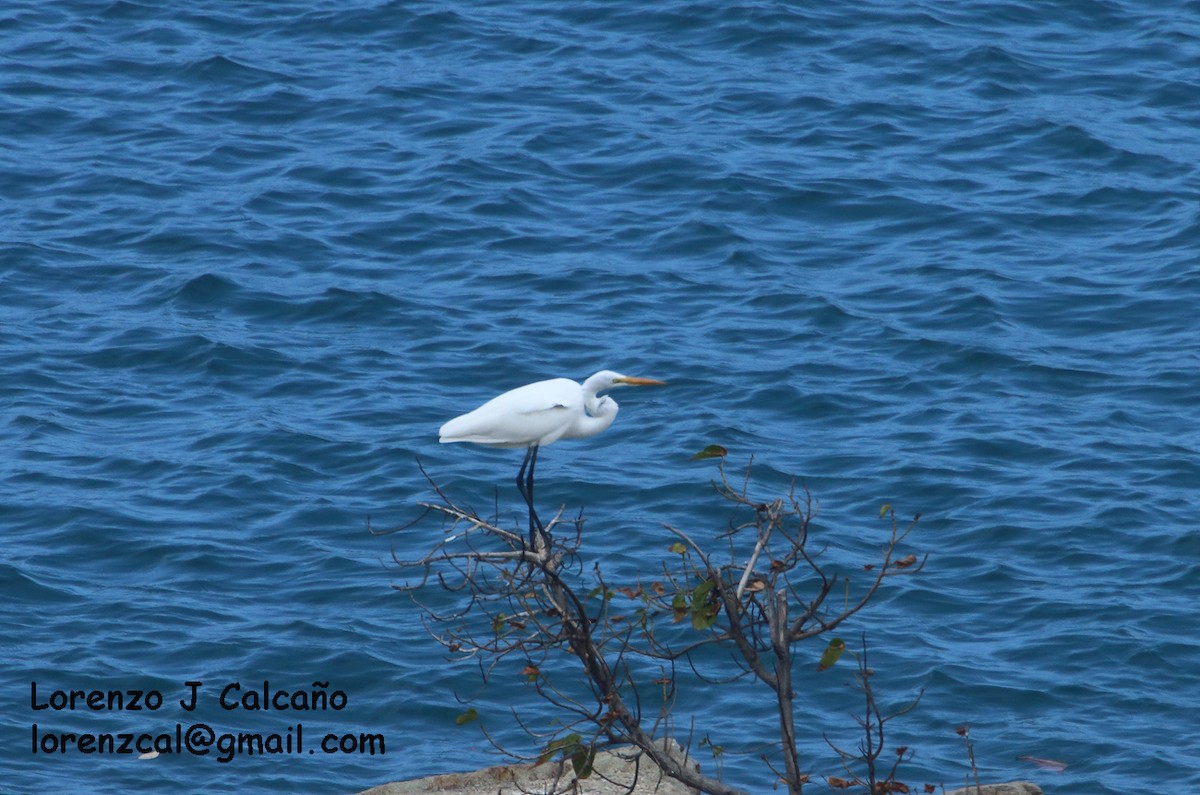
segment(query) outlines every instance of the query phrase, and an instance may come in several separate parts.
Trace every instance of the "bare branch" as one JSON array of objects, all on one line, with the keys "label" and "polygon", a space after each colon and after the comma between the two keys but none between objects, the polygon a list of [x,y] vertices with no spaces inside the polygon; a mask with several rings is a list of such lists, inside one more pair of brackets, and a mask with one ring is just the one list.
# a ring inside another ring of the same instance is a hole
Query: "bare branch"
[{"label": "bare branch", "polygon": [[[581,765],[601,746],[628,743],[666,775],[712,795],[745,795],[717,777],[705,775],[662,743],[674,728],[681,681],[712,688],[744,680],[767,689],[778,721],[778,740],[765,762],[792,795],[798,795],[809,778],[801,766],[794,718],[797,698],[792,678],[798,644],[837,628],[865,609],[888,578],[920,572],[927,560],[899,552],[916,522],[901,529],[891,515],[891,526],[867,582],[851,599],[848,580],[819,561],[824,548],[811,541],[816,506],[810,493],[792,481],[784,497],[762,501],[751,496],[751,464],[736,484],[731,483],[721,460],[713,489],[733,509],[726,528],[711,539],[729,548],[716,557],[698,535],[663,525],[680,543],[657,568],[658,582],[636,576],[632,586],[607,581],[599,563],[586,567],[581,553],[583,515],[567,520],[564,506],[529,541],[521,528],[507,528],[457,504],[421,469],[440,501],[422,502],[420,520],[436,514],[444,523],[442,534],[424,555],[413,560],[392,559],[412,580],[396,586],[415,599],[436,588],[453,596],[454,608],[421,604],[427,633],[459,657],[477,661],[485,685],[504,660],[522,660],[532,692],[560,716],[550,732],[541,732],[513,709],[514,722],[532,738],[545,738],[538,760],[557,755]],[[860,679],[866,700],[861,758],[869,760],[864,782],[876,781],[875,761],[884,744],[884,723],[904,712],[881,716],[865,669],[865,638]],[[583,673],[582,681],[562,674],[564,652]],[[839,607],[828,598],[840,582],[847,586],[847,600]],[[892,781],[902,753],[885,776]],[[703,739],[720,758],[707,732]]]}]

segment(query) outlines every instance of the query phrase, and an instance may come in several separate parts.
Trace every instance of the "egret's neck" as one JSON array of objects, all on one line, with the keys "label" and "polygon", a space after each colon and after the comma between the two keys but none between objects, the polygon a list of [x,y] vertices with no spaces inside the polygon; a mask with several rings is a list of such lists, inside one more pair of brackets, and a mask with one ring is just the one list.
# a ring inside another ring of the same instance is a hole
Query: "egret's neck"
[{"label": "egret's neck", "polygon": [[584,402],[587,414],[591,417],[599,416],[602,412],[601,405],[602,399],[593,391],[587,390],[585,384],[584,397]]},{"label": "egret's neck", "polygon": [[594,407],[597,400],[597,393],[612,385],[606,371],[602,371],[593,375],[583,382],[582,386],[589,413],[595,413]]},{"label": "egret's neck", "polygon": [[585,395],[586,414],[578,417],[570,430],[563,438],[583,438],[593,436],[602,432],[612,425],[618,413],[618,407],[616,401],[609,397],[601,398],[590,392]]}]

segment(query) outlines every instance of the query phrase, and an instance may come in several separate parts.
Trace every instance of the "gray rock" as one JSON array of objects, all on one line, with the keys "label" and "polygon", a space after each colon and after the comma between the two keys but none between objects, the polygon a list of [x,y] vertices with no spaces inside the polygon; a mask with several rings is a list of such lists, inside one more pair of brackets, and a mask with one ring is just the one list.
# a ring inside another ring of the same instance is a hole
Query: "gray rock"
[{"label": "gray rock", "polygon": [[977,789],[974,785],[946,792],[945,795],[1043,795],[1043,791],[1036,785],[1029,782],[1012,782],[1000,784],[983,784]]},{"label": "gray rock", "polygon": [[[637,779],[631,795],[696,795],[696,791],[662,775],[649,760],[636,761],[637,754],[631,745],[597,753],[593,773],[589,778],[577,782],[569,764],[557,760],[538,766],[527,764],[496,766],[468,773],[439,775],[407,781],[385,784],[363,791],[357,795],[429,795],[437,793],[448,795],[553,795],[557,793],[577,793],[581,795],[630,795],[630,785]],[[1011,782],[967,787],[949,791],[944,795],[1045,795],[1038,786],[1029,782]],[[674,743],[673,754],[682,759],[685,751]],[[693,760],[689,760],[690,767],[699,770],[699,765]]]},{"label": "gray rock", "polygon": [[[580,793],[584,795],[626,795],[637,778],[631,795],[695,795],[695,791],[664,775],[647,759],[637,760],[637,754],[631,745],[597,753],[591,777],[577,782],[570,764],[555,760],[542,765],[525,764],[498,766],[468,773],[439,775],[408,781],[385,784],[363,791],[357,795],[425,795],[429,793],[445,793],[449,795],[519,795],[525,793],[551,794],[556,793]],[[672,752],[682,759],[683,751],[676,743]],[[699,769],[698,763],[690,761],[692,769]]]}]

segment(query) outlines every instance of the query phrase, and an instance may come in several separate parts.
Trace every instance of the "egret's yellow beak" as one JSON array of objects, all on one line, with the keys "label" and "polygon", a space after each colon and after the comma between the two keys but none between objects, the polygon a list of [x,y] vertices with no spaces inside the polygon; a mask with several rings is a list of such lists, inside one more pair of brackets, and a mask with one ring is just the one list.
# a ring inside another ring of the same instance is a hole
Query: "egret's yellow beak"
[{"label": "egret's yellow beak", "polygon": [[618,383],[627,385],[640,386],[646,386],[665,385],[667,382],[654,379],[635,377],[623,377],[614,380]]}]

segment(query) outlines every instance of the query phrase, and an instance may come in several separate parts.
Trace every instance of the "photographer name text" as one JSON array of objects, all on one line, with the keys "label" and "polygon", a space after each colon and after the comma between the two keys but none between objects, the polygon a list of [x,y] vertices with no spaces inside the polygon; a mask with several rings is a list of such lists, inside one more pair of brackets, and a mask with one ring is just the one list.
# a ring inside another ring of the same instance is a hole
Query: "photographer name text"
[{"label": "photographer name text", "polygon": [[[53,731],[32,723],[31,752],[36,755],[74,752],[84,754],[135,754],[143,759],[165,754],[210,755],[224,764],[240,756],[283,754],[385,754],[385,735],[360,732],[318,733],[318,742],[305,744],[304,724],[291,718],[284,730],[275,732],[220,732],[205,723],[177,724],[167,729],[156,731],[78,732]],[[314,681],[309,688],[291,689],[273,687],[269,680],[247,684],[236,681],[214,686],[191,680],[184,682],[181,690],[168,698],[158,689],[73,689],[40,687],[36,681],[30,683],[30,707],[41,722],[53,715],[74,712],[129,714],[156,713],[176,703],[189,714],[210,699],[226,712],[285,712],[301,716],[342,712],[349,705],[349,697],[343,690],[330,688],[330,682]]]},{"label": "photographer name text", "polygon": [[[263,680],[261,687],[244,688],[240,682],[231,682],[221,687],[217,700],[220,706],[227,710],[243,709],[248,710],[340,711],[348,705],[348,695],[342,690],[328,691],[329,682],[313,682],[311,689],[290,691],[283,689],[272,689],[268,680]],[[66,711],[83,710],[117,712],[155,711],[163,707],[164,697],[159,690],[53,690],[39,695],[37,681],[31,683],[31,708],[35,711],[45,710]],[[203,682],[187,681],[182,684],[189,690],[178,702],[184,710],[192,711],[196,709]]]}]

